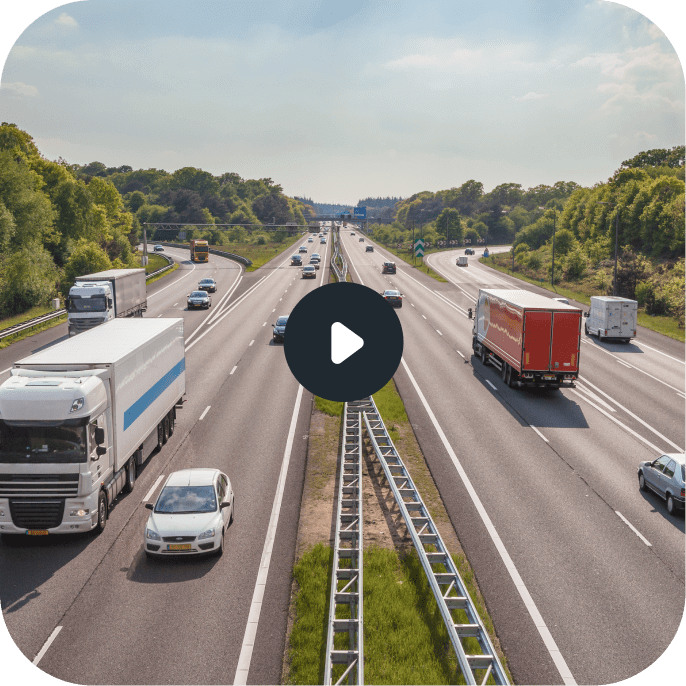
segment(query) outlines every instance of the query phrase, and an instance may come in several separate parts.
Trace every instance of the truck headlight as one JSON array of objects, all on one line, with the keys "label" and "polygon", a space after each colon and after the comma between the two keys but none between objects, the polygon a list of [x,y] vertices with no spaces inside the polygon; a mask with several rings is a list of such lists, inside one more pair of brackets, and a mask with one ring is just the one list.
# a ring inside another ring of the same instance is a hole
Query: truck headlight
[{"label": "truck headlight", "polygon": [[83,517],[89,515],[90,511],[90,510],[85,508],[82,508],[78,509],[74,509],[70,511],[70,516],[75,517]]},{"label": "truck headlight", "polygon": [[72,412],[80,410],[83,406],[85,401],[84,397],[80,397],[82,398],[75,399],[72,404],[70,411],[71,412]]},{"label": "truck headlight", "polygon": [[154,531],[150,529],[146,529],[146,538],[153,540],[161,540],[161,537]]},{"label": "truck headlight", "polygon": [[215,534],[215,529],[213,528],[202,533],[198,536],[198,540],[201,540],[209,538],[213,538]]}]

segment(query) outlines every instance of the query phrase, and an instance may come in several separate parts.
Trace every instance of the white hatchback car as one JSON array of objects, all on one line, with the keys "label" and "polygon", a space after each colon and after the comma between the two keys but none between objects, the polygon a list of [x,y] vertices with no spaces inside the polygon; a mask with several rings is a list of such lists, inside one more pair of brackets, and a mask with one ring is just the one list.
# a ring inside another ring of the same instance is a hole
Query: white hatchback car
[{"label": "white hatchback car", "polygon": [[218,470],[207,468],[195,468],[173,472],[167,479],[155,504],[146,503],[145,507],[152,510],[144,531],[144,549],[147,557],[156,557],[213,553],[221,556],[224,546],[224,533],[234,518],[234,495],[230,481],[226,475]]}]

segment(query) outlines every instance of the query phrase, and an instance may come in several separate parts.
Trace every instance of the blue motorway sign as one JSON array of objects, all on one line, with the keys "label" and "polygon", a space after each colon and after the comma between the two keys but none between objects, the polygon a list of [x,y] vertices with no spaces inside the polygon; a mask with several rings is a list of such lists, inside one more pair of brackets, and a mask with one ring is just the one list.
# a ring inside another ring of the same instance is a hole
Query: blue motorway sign
[{"label": "blue motorway sign", "polygon": [[367,208],[365,207],[354,207],[353,210],[353,217],[356,218],[362,219],[366,219],[366,212]]}]

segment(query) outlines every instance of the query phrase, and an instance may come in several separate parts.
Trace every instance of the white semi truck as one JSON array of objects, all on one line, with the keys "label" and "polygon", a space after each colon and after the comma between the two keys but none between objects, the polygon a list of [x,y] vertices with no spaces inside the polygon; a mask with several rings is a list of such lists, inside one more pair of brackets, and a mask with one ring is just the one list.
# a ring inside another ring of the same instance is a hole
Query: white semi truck
[{"label": "white semi truck", "polygon": [[117,319],[16,362],[9,377],[0,387],[0,534],[48,535],[104,529],[110,507],[120,491],[134,489],[138,467],[156,450],[160,450],[174,430],[176,408],[183,403],[185,391],[185,367],[183,319]]},{"label": "white semi truck", "polygon": [[147,308],[146,282],[145,269],[114,269],[77,277],[74,284],[70,289],[66,304],[68,315],[68,331],[70,337],[116,318],[129,317],[142,317]]}]

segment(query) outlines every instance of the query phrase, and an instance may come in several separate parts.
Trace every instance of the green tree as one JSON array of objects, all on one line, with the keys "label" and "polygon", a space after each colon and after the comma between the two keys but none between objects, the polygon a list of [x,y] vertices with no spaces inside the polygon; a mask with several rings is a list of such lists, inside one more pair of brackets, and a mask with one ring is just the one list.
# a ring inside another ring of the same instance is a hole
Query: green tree
[{"label": "green tree", "polygon": [[450,208],[446,208],[441,213],[436,220],[435,225],[438,236],[442,239],[446,239],[462,241],[464,237],[464,233],[459,213],[456,209]]},{"label": "green tree", "polygon": [[561,229],[555,232],[555,251],[556,255],[565,255],[574,247],[577,242],[573,233],[567,229]]},{"label": "green tree", "polygon": [[40,304],[46,304],[54,294],[58,277],[58,272],[50,255],[40,244],[34,242],[24,245],[14,253],[0,257],[0,311],[4,317],[20,313]]},{"label": "green tree", "polygon": [[82,238],[78,243],[65,265],[64,274],[64,279],[61,285],[63,295],[67,295],[70,287],[73,285],[76,277],[98,272],[106,270],[111,268],[111,261],[103,249],[99,246]]},{"label": "green tree", "polygon": [[138,209],[146,203],[146,197],[141,191],[137,190],[127,194],[125,198],[125,202],[128,210],[134,214],[138,211]]}]

